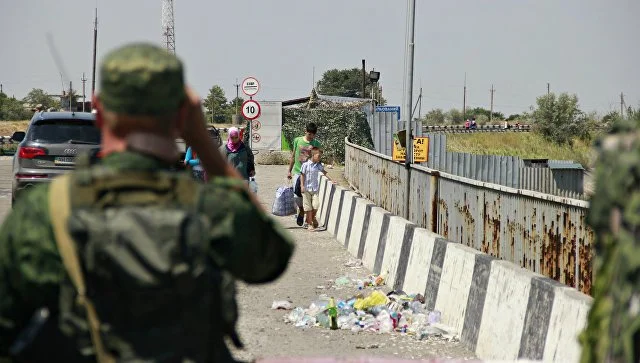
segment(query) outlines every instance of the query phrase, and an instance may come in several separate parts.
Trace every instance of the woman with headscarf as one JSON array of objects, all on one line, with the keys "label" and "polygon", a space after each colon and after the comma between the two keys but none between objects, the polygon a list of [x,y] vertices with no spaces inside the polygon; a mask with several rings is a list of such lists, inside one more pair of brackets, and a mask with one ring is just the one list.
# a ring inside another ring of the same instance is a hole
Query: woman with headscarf
[{"label": "woman with headscarf", "polygon": [[241,140],[239,128],[231,127],[228,132],[228,141],[220,147],[220,151],[224,157],[225,156],[229,163],[235,167],[245,180],[249,181],[251,177],[255,176],[255,171],[254,156],[252,150]]}]

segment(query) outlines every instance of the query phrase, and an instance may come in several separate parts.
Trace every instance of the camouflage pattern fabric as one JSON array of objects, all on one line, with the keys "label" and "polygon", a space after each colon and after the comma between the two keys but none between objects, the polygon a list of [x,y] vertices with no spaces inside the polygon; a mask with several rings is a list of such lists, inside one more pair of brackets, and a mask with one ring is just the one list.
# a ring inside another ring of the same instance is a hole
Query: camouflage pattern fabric
[{"label": "camouflage pattern fabric", "polygon": [[[67,276],[56,245],[48,211],[48,185],[41,185],[24,194],[18,201],[0,229],[0,317],[0,357],[7,356],[9,347],[37,309],[46,305],[53,312],[58,311],[65,296],[64,287]],[[211,271],[220,271],[250,283],[260,283],[272,281],[283,273],[293,252],[293,244],[283,230],[268,216],[259,210],[249,201],[246,189],[239,187],[245,183],[239,179],[215,178],[203,186],[197,212],[209,224],[207,243],[202,249],[208,251]],[[217,334],[215,330],[222,330],[224,321],[236,319],[235,298],[228,295],[213,300],[212,312],[220,314],[217,323],[203,317],[201,323],[215,333],[209,336],[210,346],[215,361],[227,362],[232,360],[222,334]],[[154,158],[131,152],[109,154],[100,163],[100,167],[120,172],[168,171],[171,167]],[[232,282],[223,276],[221,287],[227,286]],[[164,354],[171,344],[161,349]],[[180,336],[170,336],[177,342]],[[74,174],[83,172],[81,167]],[[158,317],[157,323],[162,322],[162,317]],[[119,305],[113,308],[123,310]],[[154,301],[145,301],[150,305]]]},{"label": "camouflage pattern fabric", "polygon": [[588,316],[587,327],[580,337],[582,348],[581,362],[640,362],[640,129],[630,122],[617,124],[612,132],[596,144],[601,155],[596,167],[596,176],[595,193],[590,202],[590,208],[587,221],[595,232],[595,256],[593,298],[593,304]]},{"label": "camouflage pattern fabric", "polygon": [[99,96],[106,109],[120,114],[154,116],[170,114],[177,110],[186,97],[184,85],[182,61],[164,49],[154,45],[145,43],[134,43],[117,48],[106,55],[101,65],[100,72],[100,89]]}]

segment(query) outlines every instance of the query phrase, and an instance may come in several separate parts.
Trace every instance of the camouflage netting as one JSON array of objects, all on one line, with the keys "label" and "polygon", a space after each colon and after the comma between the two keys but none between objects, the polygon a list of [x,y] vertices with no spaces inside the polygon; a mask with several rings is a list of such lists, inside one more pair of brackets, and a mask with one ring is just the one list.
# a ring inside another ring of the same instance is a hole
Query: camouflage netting
[{"label": "camouflage netting", "polygon": [[353,143],[369,148],[373,148],[373,143],[366,115],[362,110],[363,105],[369,101],[361,102],[341,103],[318,100],[313,92],[310,101],[300,107],[293,107],[283,108],[283,132],[286,140],[291,146],[295,137],[303,136],[306,124],[313,121],[318,127],[317,139],[321,142],[324,152],[323,159],[327,162],[336,162],[343,163],[345,158],[345,144],[344,140],[347,135]]},{"label": "camouflage netting", "polygon": [[622,123],[596,145],[600,152],[600,159],[596,167],[596,191],[590,202],[590,208],[587,220],[595,232],[595,263],[594,268],[593,303],[588,316],[587,327],[580,337],[582,345],[582,362],[640,362],[640,130],[635,125]]}]

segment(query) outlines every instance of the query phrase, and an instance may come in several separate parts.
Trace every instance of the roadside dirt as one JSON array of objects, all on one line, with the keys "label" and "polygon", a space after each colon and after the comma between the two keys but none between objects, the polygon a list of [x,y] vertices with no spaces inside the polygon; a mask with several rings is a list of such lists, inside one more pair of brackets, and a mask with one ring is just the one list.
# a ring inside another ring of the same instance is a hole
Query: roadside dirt
[{"label": "roadside dirt", "polygon": [[[280,279],[270,284],[249,286],[244,284],[238,285],[238,300],[240,312],[239,333],[246,346],[244,351],[233,351],[238,359],[249,360],[267,357],[330,357],[342,358],[351,357],[444,358],[474,359],[475,355],[460,344],[439,339],[418,341],[413,337],[396,333],[392,334],[380,334],[369,332],[354,333],[348,330],[334,331],[318,327],[298,328],[284,322],[284,317],[289,311],[271,309],[272,302],[278,300],[289,300],[296,306],[306,308],[321,294],[343,298],[351,296],[355,292],[346,288],[339,290],[330,287],[330,282],[341,276],[363,277],[371,273],[365,269],[345,267],[345,263],[350,260],[349,254],[327,231],[309,232],[296,225],[293,217],[275,217],[280,223],[295,238],[296,250],[288,269]],[[276,189],[285,182],[287,166],[281,165],[258,165],[256,179],[259,184],[259,196],[265,208],[270,211]],[[328,173],[336,179],[341,179],[341,168],[334,168]],[[341,184],[345,182],[342,176]]]}]

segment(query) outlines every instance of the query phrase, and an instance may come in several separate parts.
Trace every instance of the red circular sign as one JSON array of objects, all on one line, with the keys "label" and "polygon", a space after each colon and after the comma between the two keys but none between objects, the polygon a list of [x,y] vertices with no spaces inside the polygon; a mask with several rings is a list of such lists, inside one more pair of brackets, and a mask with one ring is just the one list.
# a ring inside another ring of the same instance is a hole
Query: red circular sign
[{"label": "red circular sign", "polygon": [[259,117],[261,112],[261,108],[259,103],[256,101],[251,99],[246,101],[245,101],[242,106],[242,114],[245,119],[249,120],[253,120]]},{"label": "red circular sign", "polygon": [[258,142],[262,139],[261,138],[260,134],[256,133],[253,133],[252,135],[252,139],[254,142]]}]

